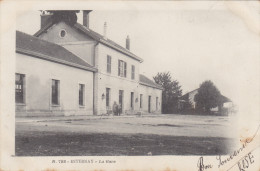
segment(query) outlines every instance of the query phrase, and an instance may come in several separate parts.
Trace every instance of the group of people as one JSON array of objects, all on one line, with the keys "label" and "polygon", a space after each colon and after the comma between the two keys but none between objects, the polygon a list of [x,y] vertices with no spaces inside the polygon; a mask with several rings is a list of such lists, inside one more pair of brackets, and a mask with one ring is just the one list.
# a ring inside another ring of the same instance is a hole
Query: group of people
[{"label": "group of people", "polygon": [[112,110],[114,115],[119,116],[120,116],[121,110],[121,105],[120,104],[118,105],[114,100],[113,109]]}]

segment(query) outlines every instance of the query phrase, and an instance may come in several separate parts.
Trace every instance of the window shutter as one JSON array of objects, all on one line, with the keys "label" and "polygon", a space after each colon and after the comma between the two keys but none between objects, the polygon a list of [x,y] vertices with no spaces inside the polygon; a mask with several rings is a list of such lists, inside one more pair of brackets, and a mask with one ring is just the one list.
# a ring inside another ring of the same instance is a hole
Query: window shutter
[{"label": "window shutter", "polygon": [[107,54],[107,72],[109,72],[109,56]]},{"label": "window shutter", "polygon": [[135,66],[133,66],[133,79],[135,79]]},{"label": "window shutter", "polygon": [[111,73],[111,56],[107,55],[107,72],[110,73]]},{"label": "window shutter", "polygon": [[127,64],[128,63],[124,62],[125,65],[124,70],[124,77],[126,77],[127,73]]},{"label": "window shutter", "polygon": [[120,60],[118,60],[118,76],[120,76]]}]

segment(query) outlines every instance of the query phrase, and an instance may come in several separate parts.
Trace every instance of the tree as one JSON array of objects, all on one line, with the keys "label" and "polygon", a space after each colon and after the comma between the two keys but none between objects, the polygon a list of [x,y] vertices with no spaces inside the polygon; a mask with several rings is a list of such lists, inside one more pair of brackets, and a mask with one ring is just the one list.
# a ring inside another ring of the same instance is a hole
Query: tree
[{"label": "tree", "polygon": [[210,109],[219,106],[221,102],[221,94],[219,90],[217,88],[213,83],[212,81],[208,80],[206,81],[204,81],[200,86],[198,90],[198,93],[195,95],[196,109],[202,111],[206,112],[210,112]]},{"label": "tree", "polygon": [[170,73],[169,72],[166,72],[162,73],[156,73],[158,74],[154,77],[153,78],[155,82],[163,87],[162,96],[162,112],[165,113],[172,113],[177,111],[178,109],[178,99],[182,94],[181,86],[180,86],[178,81],[177,80],[173,80]]}]

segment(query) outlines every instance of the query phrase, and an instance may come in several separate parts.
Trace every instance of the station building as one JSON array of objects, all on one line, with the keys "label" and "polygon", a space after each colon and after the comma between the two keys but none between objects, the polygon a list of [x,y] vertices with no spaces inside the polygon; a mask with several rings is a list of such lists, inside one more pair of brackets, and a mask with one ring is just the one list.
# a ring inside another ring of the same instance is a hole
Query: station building
[{"label": "station building", "polygon": [[128,36],[126,39],[126,47],[123,47],[106,37],[106,23],[104,26],[104,35],[99,34],[89,28],[89,13],[92,11],[83,11],[83,25],[77,22],[76,11],[50,11],[41,14],[41,29],[33,35],[29,35],[19,31],[16,32],[16,72],[15,76],[16,112],[16,116],[35,116],[48,115],[52,116],[63,115],[98,115],[110,113],[114,103],[121,105],[121,114],[152,113],[161,113],[162,87],[140,73],[140,64],[144,60],[130,51],[130,40]]}]

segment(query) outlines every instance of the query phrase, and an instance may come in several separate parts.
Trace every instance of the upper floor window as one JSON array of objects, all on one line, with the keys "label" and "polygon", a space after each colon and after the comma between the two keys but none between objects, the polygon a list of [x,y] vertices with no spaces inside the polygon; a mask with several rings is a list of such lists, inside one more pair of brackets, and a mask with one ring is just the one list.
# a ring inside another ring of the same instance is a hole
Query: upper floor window
[{"label": "upper floor window", "polygon": [[121,60],[118,60],[118,76],[125,77],[126,77],[127,73],[127,63]]},{"label": "upper floor window", "polygon": [[107,73],[111,73],[111,56],[107,55]]},{"label": "upper floor window", "polygon": [[25,75],[23,74],[15,74],[15,99],[16,103],[23,103],[25,102],[24,98],[25,100],[24,96],[25,92],[24,89],[25,91],[24,85],[25,87]]},{"label": "upper floor window", "polygon": [[132,65],[132,69],[131,72],[132,70],[131,75],[131,79],[133,79],[134,81],[135,77],[135,67],[136,66]]},{"label": "upper floor window", "polygon": [[85,89],[85,85],[83,84],[79,84],[79,104],[80,106],[84,106],[84,99]]},{"label": "upper floor window", "polygon": [[51,98],[52,105],[59,105],[59,92],[60,94],[59,89],[60,81],[58,80],[54,80],[53,78],[52,83],[52,100]]},{"label": "upper floor window", "polygon": [[66,36],[66,32],[63,28],[60,32],[60,37],[63,38]]}]

